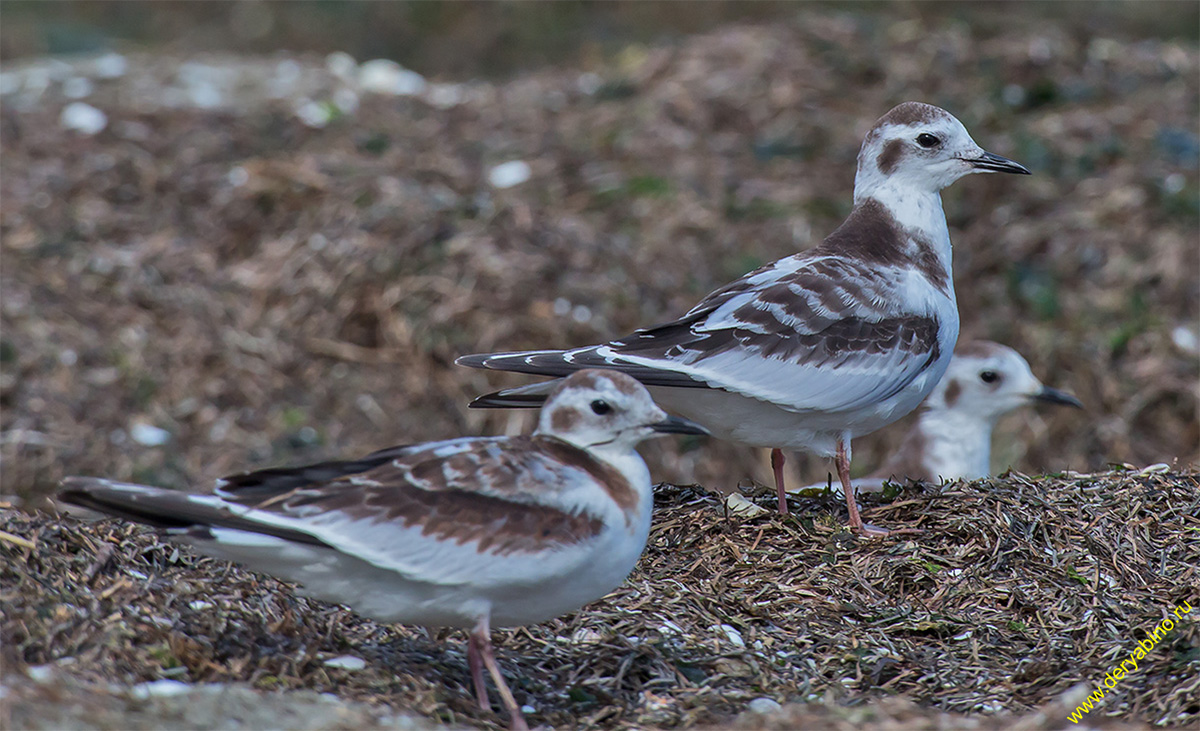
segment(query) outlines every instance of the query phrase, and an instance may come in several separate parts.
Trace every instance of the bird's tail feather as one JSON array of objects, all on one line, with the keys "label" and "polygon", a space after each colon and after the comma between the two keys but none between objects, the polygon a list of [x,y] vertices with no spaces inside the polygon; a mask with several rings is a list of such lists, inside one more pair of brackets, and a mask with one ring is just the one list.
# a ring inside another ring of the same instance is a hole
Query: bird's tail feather
[{"label": "bird's tail feather", "polygon": [[171,534],[197,538],[209,537],[210,528],[227,528],[261,534],[312,545],[326,545],[322,541],[305,532],[258,521],[251,516],[236,513],[218,497],[210,495],[195,495],[166,489],[89,477],[68,477],[63,480],[63,488],[56,496],[59,501],[90,511],[147,525]]}]

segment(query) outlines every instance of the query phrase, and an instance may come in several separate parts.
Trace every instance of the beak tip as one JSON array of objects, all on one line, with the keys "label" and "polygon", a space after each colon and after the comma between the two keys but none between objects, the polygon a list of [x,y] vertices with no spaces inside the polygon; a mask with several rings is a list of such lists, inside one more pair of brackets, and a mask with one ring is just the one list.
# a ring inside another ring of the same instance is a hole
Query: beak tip
[{"label": "beak tip", "polygon": [[1041,390],[1034,395],[1034,399],[1052,404],[1067,406],[1082,410],[1086,410],[1084,404],[1074,395],[1064,391],[1044,386]]},{"label": "beak tip", "polygon": [[999,172],[1026,175],[1032,175],[1031,171],[1023,165],[1007,158],[985,151],[982,155],[970,161],[973,166],[981,171],[992,172]]},{"label": "beak tip", "polygon": [[671,416],[662,421],[650,424],[650,428],[657,432],[667,434],[684,434],[706,436],[711,436],[709,430],[700,424],[690,420],[679,417]]}]

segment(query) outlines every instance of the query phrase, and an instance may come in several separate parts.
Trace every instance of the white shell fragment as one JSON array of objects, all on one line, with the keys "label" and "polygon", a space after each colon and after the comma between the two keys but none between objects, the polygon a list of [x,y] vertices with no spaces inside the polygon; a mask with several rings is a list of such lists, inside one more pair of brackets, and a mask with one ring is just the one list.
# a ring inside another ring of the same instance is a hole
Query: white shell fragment
[{"label": "white shell fragment", "polygon": [[488,175],[488,181],[494,187],[500,189],[510,188],[523,183],[530,179],[532,172],[530,165],[522,160],[515,160],[502,163],[492,168]]},{"label": "white shell fragment", "polygon": [[60,122],[64,128],[82,133],[90,136],[102,131],[107,125],[108,121],[107,116],[104,112],[86,103],[77,101],[65,106],[60,116]]},{"label": "white shell fragment", "polygon": [[146,446],[160,446],[167,443],[171,438],[170,432],[155,426],[139,422],[134,424],[130,430],[130,435],[133,440],[139,444]]},{"label": "white shell fragment", "polygon": [[366,666],[366,662],[361,658],[350,655],[343,655],[323,661],[324,666],[334,668],[338,668],[353,671],[363,670]]},{"label": "white shell fragment", "polygon": [[768,510],[752,502],[740,494],[736,493],[732,493],[726,497],[725,504],[731,514],[741,517],[752,518],[769,512]]},{"label": "white shell fragment", "polygon": [[365,91],[402,96],[421,94],[427,86],[424,76],[404,68],[394,61],[386,59],[376,59],[362,64],[358,72],[358,82]]}]

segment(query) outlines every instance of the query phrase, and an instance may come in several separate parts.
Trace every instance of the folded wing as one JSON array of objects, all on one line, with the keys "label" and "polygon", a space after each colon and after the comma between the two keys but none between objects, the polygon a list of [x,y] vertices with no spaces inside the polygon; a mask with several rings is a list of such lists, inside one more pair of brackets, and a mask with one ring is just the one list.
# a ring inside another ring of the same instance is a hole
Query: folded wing
[{"label": "folded wing", "polygon": [[352,462],[330,462],[293,469],[272,469],[225,478],[213,495],[199,495],[83,477],[66,478],[60,500],[153,526],[200,545],[236,540],[239,560],[245,560],[258,535],[266,558],[290,544],[307,549],[327,549],[351,556],[412,581],[442,585],[519,578],[522,567],[511,559],[536,550],[545,573],[577,570],[587,555],[587,547],[606,527],[602,517],[582,510],[569,510],[533,497],[548,484],[583,489],[594,477],[585,461],[570,465],[536,443],[537,437],[517,440],[467,439],[386,450]]},{"label": "folded wing", "polygon": [[[687,388],[721,388],[798,412],[851,410],[896,394],[940,358],[939,321],[934,313],[900,309],[908,299],[895,295],[904,282],[904,272],[870,267],[845,258],[798,256],[780,260],[714,292],[679,320],[636,332],[631,336],[602,345],[565,351],[539,351],[467,356],[458,360],[462,365],[560,377],[585,366],[618,369],[648,385]],[[475,406],[535,405],[539,390],[531,386],[482,396]]]}]

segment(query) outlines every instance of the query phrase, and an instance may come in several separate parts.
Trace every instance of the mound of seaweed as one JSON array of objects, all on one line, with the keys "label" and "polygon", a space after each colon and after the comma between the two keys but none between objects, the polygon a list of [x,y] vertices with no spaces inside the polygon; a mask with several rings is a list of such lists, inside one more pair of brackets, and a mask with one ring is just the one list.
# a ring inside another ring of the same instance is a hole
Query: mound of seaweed
[{"label": "mound of seaweed", "polygon": [[[1017,474],[972,484],[906,487],[892,499],[864,498],[876,523],[925,529],[913,539],[862,540],[845,533],[837,497],[803,498],[792,517],[740,517],[723,498],[695,487],[660,486],[650,544],[634,575],[613,594],[564,619],[495,635],[502,665],[520,701],[534,707],[530,721],[560,728],[688,728],[719,724],[780,728],[799,721],[900,723],[879,728],[926,728],[935,721],[1059,726],[1141,642],[1154,645],[1085,717],[1094,725],[1107,718],[1137,724],[1185,725],[1200,717],[1200,627],[1188,613],[1151,644],[1145,638],[1180,606],[1200,607],[1200,475],[1157,471],[1117,471],[1036,479]],[[35,718],[47,695],[18,677],[64,676],[84,686],[128,688],[164,678],[191,683],[242,683],[260,690],[308,690],[353,702],[456,724],[490,727],[500,719],[473,706],[462,636],[431,637],[420,629],[375,624],[341,608],[298,597],[290,586],[162,542],[152,532],[114,521],[91,523],[6,509],[0,527],[3,659],[20,718]],[[361,670],[328,661],[349,655],[366,661]]]}]

